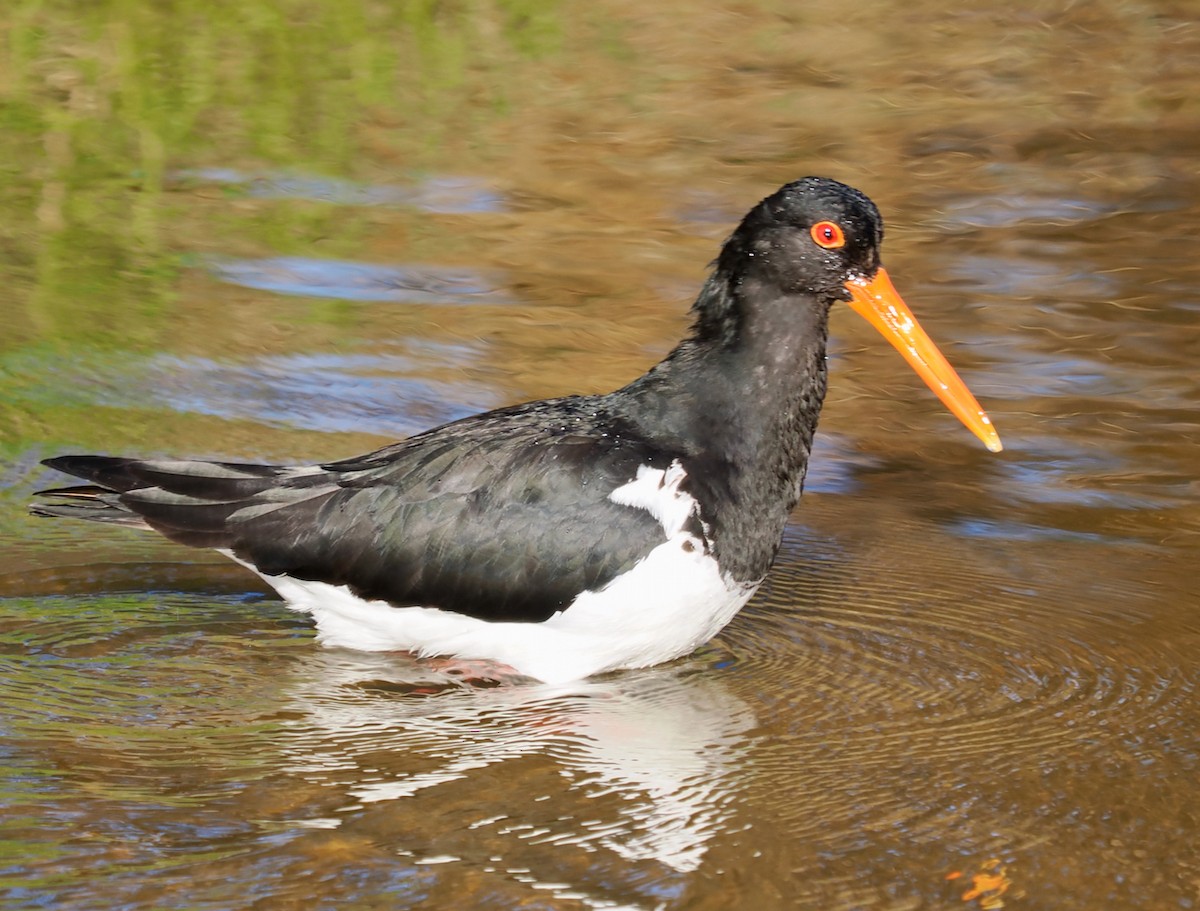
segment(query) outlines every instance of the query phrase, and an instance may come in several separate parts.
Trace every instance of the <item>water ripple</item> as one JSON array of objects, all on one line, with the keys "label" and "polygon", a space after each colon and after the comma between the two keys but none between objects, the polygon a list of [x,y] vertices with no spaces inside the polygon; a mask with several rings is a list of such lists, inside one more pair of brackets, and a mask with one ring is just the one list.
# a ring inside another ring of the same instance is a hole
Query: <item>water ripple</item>
[{"label": "water ripple", "polygon": [[263,259],[211,258],[208,267],[220,280],[245,287],[287,295],[363,301],[467,305],[510,305],[512,299],[499,280],[491,279],[478,270],[425,265],[377,265],[334,260],[320,260],[301,257],[274,257]]},{"label": "water ripple", "polygon": [[[52,372],[44,370],[21,389],[22,401],[30,407],[52,407],[67,401],[79,407],[98,404],[122,409],[154,407],[324,432],[364,432],[387,436],[402,436],[499,405],[494,388],[465,379],[462,368],[477,361],[480,350],[466,345],[443,345],[409,339],[403,350],[380,353],[343,353],[321,352],[270,356],[238,361],[162,354],[145,360],[80,355],[69,362],[58,362]],[[431,363],[450,373],[453,379],[431,379]],[[30,369],[27,364],[10,361],[6,366],[15,371]]]},{"label": "water ripple", "polygon": [[[720,639],[736,667],[772,678],[781,696],[760,722],[768,729],[786,730],[787,749],[765,746],[753,759],[756,776],[782,776],[804,797],[780,811],[792,835],[835,853],[851,852],[863,834],[902,830],[907,838],[934,837],[993,798],[962,790],[962,780],[1003,782],[1019,767],[1037,776],[1103,753],[1146,768],[1180,762],[1180,745],[1145,735],[1147,716],[1157,716],[1163,729],[1185,714],[1198,686],[1188,659],[1188,641],[1200,633],[1142,639],[1129,635],[1129,626],[1151,624],[1156,605],[1131,583],[1119,591],[1111,580],[1053,567],[1016,587],[1006,573],[970,556],[971,547],[914,526],[908,531],[891,527],[886,548],[864,548],[862,539],[847,548],[792,527],[779,563],[764,592]],[[928,567],[920,587],[894,587],[910,559]],[[1009,832],[1010,843],[1035,843],[1038,831]]]},{"label": "water ripple", "polygon": [[409,359],[399,355],[355,355],[309,354],[264,358],[248,363],[229,363],[200,358],[158,357],[149,366],[151,396],[173,410],[242,419],[325,432],[364,432],[387,436],[403,436],[495,406],[495,392],[469,383],[448,383],[422,378]]},{"label": "water ripple", "polygon": [[173,174],[176,180],[237,186],[253,197],[272,199],[301,199],[340,205],[367,206],[407,206],[438,214],[472,214],[502,212],[509,207],[504,195],[481,179],[461,176],[430,177],[412,186],[366,184],[338,178],[286,173],[248,173],[230,168],[213,167],[181,170]]},{"label": "water ripple", "polygon": [[1096,220],[1120,211],[1116,205],[1083,198],[1075,198],[1014,192],[1008,192],[1003,194],[961,197],[944,203],[939,208],[938,223],[950,227],[991,228],[1010,227],[1028,223],[1067,225]]}]

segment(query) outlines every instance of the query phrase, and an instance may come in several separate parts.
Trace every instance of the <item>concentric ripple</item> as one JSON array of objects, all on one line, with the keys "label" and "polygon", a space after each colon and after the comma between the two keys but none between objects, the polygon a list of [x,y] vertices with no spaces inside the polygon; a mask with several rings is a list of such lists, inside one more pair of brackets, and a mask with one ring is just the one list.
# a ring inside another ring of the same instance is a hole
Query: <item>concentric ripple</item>
[{"label": "concentric ripple", "polygon": [[[1037,561],[1037,542],[958,540],[935,527],[887,516],[887,538],[873,538],[870,522],[841,501],[839,526],[853,531],[827,538],[794,526],[766,589],[720,638],[740,669],[773,679],[774,706],[759,718],[769,736],[751,760],[759,789],[788,786],[797,797],[771,814],[817,855],[851,859],[864,838],[898,837],[936,853],[946,842],[984,852],[1019,852],[1039,843],[1044,834],[1030,818],[1017,825],[1008,809],[1016,802],[1041,803],[1037,818],[1061,820],[1075,811],[1078,788],[1114,779],[1143,796],[1146,815],[1178,819],[1178,809],[1162,801],[1165,781],[1183,765],[1195,767],[1199,751],[1184,720],[1195,697],[1197,672],[1187,658],[1200,638],[1199,625],[1181,626],[1157,593],[1096,573],[1094,540],[1079,545],[1080,563],[1071,570]],[[1108,567],[1156,560],[1154,552],[1108,547]],[[855,874],[834,864],[815,893]],[[1017,560],[1027,575],[1015,580],[1010,567]],[[910,567],[928,567],[918,584]],[[1180,836],[1195,837],[1185,819]],[[824,519],[819,498],[810,512]],[[1137,579],[1132,569],[1115,578]]]}]

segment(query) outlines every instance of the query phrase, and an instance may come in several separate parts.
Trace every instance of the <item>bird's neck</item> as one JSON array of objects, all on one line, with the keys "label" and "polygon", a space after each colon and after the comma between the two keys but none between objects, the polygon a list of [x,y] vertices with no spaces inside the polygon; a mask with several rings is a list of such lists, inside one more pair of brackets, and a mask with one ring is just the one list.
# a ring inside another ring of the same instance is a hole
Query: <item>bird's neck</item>
[{"label": "bird's neck", "polygon": [[769,291],[751,280],[731,281],[718,274],[709,279],[698,301],[694,331],[662,362],[632,385],[642,415],[689,455],[689,474],[702,504],[711,503],[712,521],[727,565],[743,578],[761,577],[773,557],[789,512],[799,499],[827,381],[825,353],[829,301]]}]

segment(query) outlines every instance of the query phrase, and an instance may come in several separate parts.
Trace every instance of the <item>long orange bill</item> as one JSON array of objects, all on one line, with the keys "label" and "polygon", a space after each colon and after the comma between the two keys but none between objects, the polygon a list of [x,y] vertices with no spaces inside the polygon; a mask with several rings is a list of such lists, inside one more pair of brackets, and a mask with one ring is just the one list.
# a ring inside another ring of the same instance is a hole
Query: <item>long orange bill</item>
[{"label": "long orange bill", "polygon": [[916,372],[959,420],[979,438],[991,452],[1002,451],[1001,441],[989,418],[960,378],[916,320],[895,289],[886,271],[881,266],[873,279],[852,279],[845,284],[852,296],[850,306],[876,328],[901,353]]}]

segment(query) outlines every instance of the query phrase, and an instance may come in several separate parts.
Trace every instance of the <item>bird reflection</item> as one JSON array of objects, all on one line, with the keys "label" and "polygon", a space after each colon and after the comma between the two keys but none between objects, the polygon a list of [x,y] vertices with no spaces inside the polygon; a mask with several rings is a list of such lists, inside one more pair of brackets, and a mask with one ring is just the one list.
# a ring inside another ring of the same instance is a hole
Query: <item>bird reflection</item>
[{"label": "bird reflection", "polygon": [[[569,846],[591,852],[611,851],[627,862],[655,861],[680,874],[698,869],[713,837],[730,827],[746,733],[757,725],[749,706],[728,690],[718,673],[698,662],[566,684],[512,683],[485,689],[430,670],[420,663],[395,656],[332,650],[307,654],[288,687],[290,713],[284,744],[290,769],[307,779],[342,789],[349,801],[332,813],[305,821],[310,826],[336,828],[381,804],[412,802],[412,813],[436,812],[456,834],[452,856],[443,857],[430,841],[437,860],[456,860],[477,841],[480,855],[492,858],[534,845]],[[463,829],[476,833],[477,839],[462,839]],[[467,805],[457,797],[466,785]]]}]

